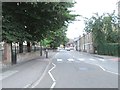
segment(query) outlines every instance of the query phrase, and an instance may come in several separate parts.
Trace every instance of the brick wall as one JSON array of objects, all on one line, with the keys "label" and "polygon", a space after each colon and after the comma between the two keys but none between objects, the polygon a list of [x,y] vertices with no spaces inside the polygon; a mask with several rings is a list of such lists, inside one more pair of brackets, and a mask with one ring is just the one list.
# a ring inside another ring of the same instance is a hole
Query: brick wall
[{"label": "brick wall", "polygon": [[25,53],[21,53],[17,54],[17,63],[20,63],[21,62],[30,60],[40,58],[40,51],[36,51],[36,52]]}]

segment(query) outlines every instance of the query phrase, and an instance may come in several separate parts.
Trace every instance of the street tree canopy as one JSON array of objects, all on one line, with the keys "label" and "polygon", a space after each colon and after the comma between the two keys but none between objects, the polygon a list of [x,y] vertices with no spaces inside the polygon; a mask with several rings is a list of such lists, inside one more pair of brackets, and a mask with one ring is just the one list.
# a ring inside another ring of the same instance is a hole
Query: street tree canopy
[{"label": "street tree canopy", "polygon": [[111,43],[116,43],[120,42],[119,39],[120,38],[118,34],[119,32],[118,22],[118,18],[115,14],[115,12],[114,12],[111,14],[107,13],[100,16],[96,13],[95,15],[90,18],[85,20],[85,26],[84,30],[89,33],[90,32],[92,32],[94,37],[95,42],[98,44],[106,42]]},{"label": "street tree canopy", "polygon": [[3,2],[2,5],[2,18],[3,26],[2,24],[3,34],[3,41],[11,42],[28,41],[39,41],[45,38],[48,31],[53,31],[55,32],[64,26],[67,26],[67,24],[74,20],[77,15],[70,14],[71,11],[67,8],[73,7],[74,3],[66,2]]},{"label": "street tree canopy", "polygon": [[46,38],[45,39],[41,41],[43,46],[47,46],[48,48],[48,46],[52,48],[56,48],[60,46],[61,44],[64,45],[68,42],[68,38],[66,36],[67,27],[62,27],[61,29],[54,32],[55,31],[52,31],[48,32]]},{"label": "street tree canopy", "polygon": [[89,33],[90,32],[91,32],[93,37],[92,36],[93,40],[93,45],[98,54],[111,55],[120,56],[119,54],[120,48],[119,50],[120,44],[120,39],[119,39],[120,37],[119,32],[120,34],[120,29],[118,21],[118,17],[114,14],[116,13],[114,12],[110,14],[108,13],[105,14],[105,12],[103,15],[99,16],[97,13],[89,19],[86,19],[85,22],[85,31]]}]

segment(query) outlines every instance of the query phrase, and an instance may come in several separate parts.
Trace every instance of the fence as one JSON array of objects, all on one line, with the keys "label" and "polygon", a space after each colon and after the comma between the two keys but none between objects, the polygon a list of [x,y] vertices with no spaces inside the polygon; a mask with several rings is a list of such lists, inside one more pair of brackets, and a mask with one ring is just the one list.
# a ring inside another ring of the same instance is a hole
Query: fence
[{"label": "fence", "polygon": [[[30,48],[31,52],[40,50],[40,46],[37,45],[37,46],[32,45]],[[12,50],[15,51],[16,49],[16,53],[19,53],[19,46],[17,45],[12,45]],[[27,53],[28,52],[27,49],[27,45],[23,45],[23,53]]]}]

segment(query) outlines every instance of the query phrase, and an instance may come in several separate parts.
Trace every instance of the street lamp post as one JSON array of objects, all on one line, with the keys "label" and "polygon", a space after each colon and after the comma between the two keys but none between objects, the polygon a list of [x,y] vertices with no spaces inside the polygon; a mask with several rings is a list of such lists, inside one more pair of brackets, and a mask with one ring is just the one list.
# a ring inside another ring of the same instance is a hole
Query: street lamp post
[{"label": "street lamp post", "polygon": [[12,64],[16,64],[17,63],[17,59],[16,46],[16,42],[14,45],[14,48],[12,48]]},{"label": "street lamp post", "polygon": [[84,53],[85,51],[85,34],[83,32],[84,44]]}]

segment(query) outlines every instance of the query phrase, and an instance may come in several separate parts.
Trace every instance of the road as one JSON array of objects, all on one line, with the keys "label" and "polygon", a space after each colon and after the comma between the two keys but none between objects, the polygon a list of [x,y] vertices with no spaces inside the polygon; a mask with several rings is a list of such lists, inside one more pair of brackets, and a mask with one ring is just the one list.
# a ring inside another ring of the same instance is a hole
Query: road
[{"label": "road", "polygon": [[[118,86],[118,81],[117,66],[114,66],[118,64],[117,63],[112,61],[109,61],[95,57],[92,56],[87,54],[73,51],[67,51],[63,50],[58,53],[57,54],[53,59],[53,61],[48,71],[44,77],[39,84],[32,85],[34,86],[32,87],[39,88],[117,88]],[[110,65],[107,65],[108,64]]]},{"label": "road", "polygon": [[[38,59],[36,60],[32,60],[16,68],[13,68],[12,71],[5,72],[4,74],[7,75],[2,81],[2,87],[5,88],[118,88],[118,63],[114,61],[107,60],[96,57],[92,56],[94,55],[83,53],[84,52],[70,51],[62,50],[58,52],[57,52],[55,56],[50,60],[52,61],[47,60],[42,62]],[[42,68],[43,72],[44,73],[39,73],[41,72],[39,69],[42,64],[45,69],[44,71]],[[8,74],[12,73],[11,74],[11,75]],[[38,76],[42,75],[41,76],[41,77]],[[47,66],[46,68],[44,67]]]}]

